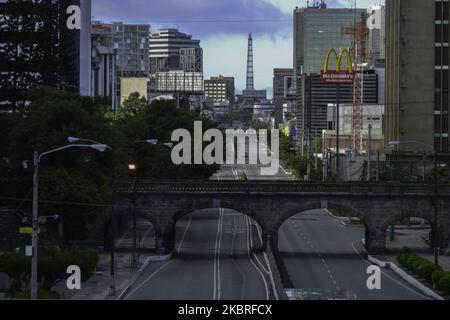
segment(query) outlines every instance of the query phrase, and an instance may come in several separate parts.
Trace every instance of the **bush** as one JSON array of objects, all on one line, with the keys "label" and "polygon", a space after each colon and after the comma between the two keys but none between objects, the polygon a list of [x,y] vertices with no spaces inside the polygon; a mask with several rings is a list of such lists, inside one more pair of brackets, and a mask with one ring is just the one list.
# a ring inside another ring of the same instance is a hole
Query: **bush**
[{"label": "bush", "polygon": [[445,272],[440,278],[438,288],[440,290],[446,294],[450,294],[450,272]]},{"label": "bush", "polygon": [[[44,289],[43,290],[42,288],[38,290],[38,299],[45,300],[56,300],[60,299],[60,297],[58,293]],[[16,299],[23,300],[29,300],[31,296],[31,294],[29,290],[27,291],[23,291],[16,294],[14,298]]]},{"label": "bush", "polygon": [[418,269],[417,270],[417,274],[428,282],[432,284],[432,278],[433,274],[437,271],[442,271],[442,268],[437,266],[433,263],[429,261],[422,261],[419,265]]},{"label": "bush", "polygon": [[440,280],[445,273],[445,272],[440,270],[436,270],[433,274],[432,277],[432,281],[433,285],[435,288],[439,288],[439,284]]}]

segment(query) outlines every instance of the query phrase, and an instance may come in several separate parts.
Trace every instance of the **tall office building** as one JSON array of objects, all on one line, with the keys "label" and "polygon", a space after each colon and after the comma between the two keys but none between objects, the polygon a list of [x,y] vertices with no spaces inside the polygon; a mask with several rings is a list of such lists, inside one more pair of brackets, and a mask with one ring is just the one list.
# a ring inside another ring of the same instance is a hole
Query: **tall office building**
[{"label": "tall office building", "polygon": [[[321,74],[312,74],[308,75],[304,74],[297,81],[297,115],[298,141],[304,147],[308,146],[314,139],[321,138],[323,130],[334,130],[328,126],[327,114],[328,104],[336,104],[337,100],[337,94],[336,85],[321,82]],[[364,79],[363,100],[364,104],[375,105],[379,103],[378,98],[378,76],[373,70],[368,73],[364,74]],[[340,104],[353,104],[353,84],[341,84],[339,91]]]},{"label": "tall office building", "polygon": [[284,116],[283,112],[284,104],[287,103],[286,96],[286,86],[288,78],[292,79],[294,73],[292,68],[274,68],[273,87],[273,98],[274,110],[275,124],[278,125],[283,123]]},{"label": "tall office building", "polygon": [[367,51],[366,56],[370,64],[376,68],[384,68],[386,55],[385,44],[386,29],[385,18],[386,11],[384,6],[375,5],[377,6],[372,6],[367,9],[367,12],[369,16],[367,25],[369,26],[367,38]]},{"label": "tall office building", "polygon": [[[0,55],[2,62],[0,66],[0,109],[16,110],[24,108],[27,104],[25,93],[28,89],[39,86],[50,86],[79,93],[81,95],[90,95],[91,63],[90,31],[91,15],[91,0],[48,0],[39,2],[25,1],[20,2],[4,0],[0,2]],[[81,28],[72,30],[66,27],[69,16],[66,9],[71,5],[78,5],[81,10]]]},{"label": "tall office building", "polygon": [[323,68],[324,60],[328,50],[332,48],[339,49],[352,47],[353,36],[342,33],[345,28],[350,28],[356,23],[366,23],[367,17],[367,9],[352,9],[334,8],[330,9],[321,4],[313,7],[299,8],[294,9],[294,72],[297,77],[303,74],[319,74]]},{"label": "tall office building", "polygon": [[189,72],[203,72],[203,52],[200,46],[200,40],[192,39],[192,36],[181,32],[177,29],[162,29],[157,32],[150,33],[149,58],[150,56],[150,71],[153,73],[170,71],[171,70],[183,70]]},{"label": "tall office building", "polygon": [[386,148],[390,149],[388,144],[392,141],[401,142],[388,156],[411,157],[416,156],[420,153],[433,151],[440,154],[449,156],[449,93],[449,2],[445,0],[426,1],[420,0],[387,0],[386,5],[386,113],[385,126]]},{"label": "tall office building", "polygon": [[180,69],[181,69],[187,72],[203,72],[203,49],[201,48],[184,48],[180,49]]},{"label": "tall office building", "polygon": [[150,26],[145,24],[125,24],[121,22],[104,23],[96,21],[92,25],[92,47],[100,46],[112,48],[115,51],[117,60],[117,72],[122,76],[138,76],[147,77],[149,72],[149,58],[148,54]]},{"label": "tall office building", "polygon": [[232,77],[226,77],[221,76],[217,77],[212,77],[208,80],[205,80],[205,95],[214,101],[214,103],[219,103],[223,102],[228,101],[230,106],[234,105],[235,96],[235,79]]}]

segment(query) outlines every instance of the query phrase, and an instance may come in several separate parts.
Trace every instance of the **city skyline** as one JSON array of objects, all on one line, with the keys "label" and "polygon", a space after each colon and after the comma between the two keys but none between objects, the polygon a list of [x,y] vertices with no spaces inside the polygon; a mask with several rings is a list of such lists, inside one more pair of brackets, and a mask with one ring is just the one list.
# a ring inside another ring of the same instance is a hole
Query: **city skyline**
[{"label": "city skyline", "polygon": [[[270,98],[272,96],[273,68],[292,68],[293,32],[292,27],[293,11],[296,6],[301,7],[306,6],[307,0],[252,0],[248,1],[236,0],[229,1],[219,0],[212,5],[204,1],[186,1],[178,0],[162,1],[156,5],[150,7],[146,1],[136,0],[130,1],[128,6],[124,8],[121,1],[111,0],[93,0],[93,20],[116,21],[123,21],[129,23],[147,23],[151,25],[151,31],[154,32],[161,28],[177,28],[182,32],[188,33],[201,40],[201,45],[204,51],[204,72],[205,78],[221,75],[236,77],[236,92],[240,93],[245,88],[246,82],[247,44],[248,33],[252,33],[254,40],[255,88],[267,90]],[[354,7],[354,0],[327,0],[328,7]],[[378,0],[357,0],[357,6],[363,8],[385,2]]]}]

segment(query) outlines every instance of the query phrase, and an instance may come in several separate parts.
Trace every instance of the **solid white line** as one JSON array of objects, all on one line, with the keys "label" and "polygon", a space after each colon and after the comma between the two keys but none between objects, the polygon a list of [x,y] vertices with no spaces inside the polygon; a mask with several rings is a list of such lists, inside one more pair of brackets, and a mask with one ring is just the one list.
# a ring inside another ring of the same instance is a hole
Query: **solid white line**
[{"label": "solid white line", "polygon": [[267,282],[262,272],[261,271],[254,262],[251,256],[250,237],[250,229],[248,221],[249,217],[245,215],[246,221],[247,230],[246,235],[247,233],[247,239],[248,257],[251,263],[256,270],[258,272],[262,279],[265,287],[266,293],[266,300],[268,300],[270,299],[269,295],[269,291]]},{"label": "solid white line", "polygon": [[220,264],[221,250],[223,231],[223,225],[224,213],[224,209],[221,209],[220,224],[220,233],[218,251],[217,267],[218,271],[217,273],[218,277],[218,287],[217,285],[218,293],[218,299],[216,300],[221,300],[221,277]]},{"label": "solid white line", "polygon": [[184,242],[186,236],[191,224],[192,220],[192,215],[190,215],[188,223],[185,229],[185,231],[180,242],[177,252],[180,253],[180,250]]},{"label": "solid white line", "polygon": [[[269,274],[270,273],[269,271],[260,260],[257,255],[253,253],[253,255],[255,259],[258,263],[259,265],[265,273]],[[256,225],[258,233],[258,236],[261,243],[262,245],[263,241],[262,236],[260,232],[259,227],[260,226]],[[247,215],[248,222],[250,226],[252,226],[251,221],[251,220]],[[252,229],[250,229],[250,237],[252,240]],[[252,249],[253,247],[253,241],[252,243]]]},{"label": "solid white line", "polygon": [[214,275],[213,296],[213,300],[216,300],[217,294],[217,266],[216,268],[217,262],[217,250],[219,233],[220,223],[220,210],[219,208],[218,227],[216,235],[214,257]]},{"label": "solid white line", "polygon": [[162,266],[148,277],[136,288],[124,297],[124,301],[125,300],[134,293],[141,288],[155,276],[170,264],[173,260],[171,260]]},{"label": "solid white line", "polygon": [[[392,277],[381,270],[382,274],[396,283],[404,288],[417,295],[423,298],[430,300],[430,297],[423,295],[410,288]],[[356,249],[355,244],[361,241],[356,241],[352,243],[352,247],[354,251],[358,254],[360,258],[370,266],[373,264],[366,259],[365,259],[359,251],[359,250]]]}]

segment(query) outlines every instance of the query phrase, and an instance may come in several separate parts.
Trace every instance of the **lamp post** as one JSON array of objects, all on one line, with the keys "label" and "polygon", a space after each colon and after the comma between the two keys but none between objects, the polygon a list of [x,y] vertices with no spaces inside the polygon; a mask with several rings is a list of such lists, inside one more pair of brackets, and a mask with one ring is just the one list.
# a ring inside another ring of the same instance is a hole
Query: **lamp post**
[{"label": "lamp post", "polygon": [[95,143],[97,144],[70,144],[63,147],[51,150],[40,154],[36,151],[34,154],[34,158],[33,162],[34,166],[33,181],[33,205],[32,216],[33,214],[32,223],[32,252],[31,275],[31,299],[35,301],[38,297],[38,236],[40,220],[38,210],[39,167],[42,158],[51,154],[71,148],[89,148],[101,152],[103,152],[110,147],[104,144],[103,144]]},{"label": "lamp post", "polygon": [[[434,251],[435,265],[439,267],[439,255],[440,247],[439,243],[438,208],[439,196],[438,191],[439,193],[438,182],[438,174],[437,170],[438,166],[437,159],[438,155],[433,146],[417,141],[407,141],[403,142],[399,141],[388,142],[390,146],[398,146],[402,144],[418,144],[426,147],[433,150],[434,164],[434,229]],[[425,172],[424,175],[425,178]]]},{"label": "lamp post", "polygon": [[156,139],[145,140],[135,141],[133,144],[133,162],[128,165],[129,172],[133,172],[134,176],[133,189],[133,249],[131,263],[131,268],[133,269],[137,268],[138,263],[137,258],[137,219],[136,204],[137,200],[136,193],[136,189],[138,182],[138,173],[137,175],[138,168],[136,163],[135,150],[135,146],[138,144],[159,145],[158,144],[170,149],[173,147],[173,143],[161,143]]}]

